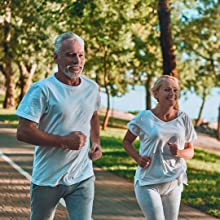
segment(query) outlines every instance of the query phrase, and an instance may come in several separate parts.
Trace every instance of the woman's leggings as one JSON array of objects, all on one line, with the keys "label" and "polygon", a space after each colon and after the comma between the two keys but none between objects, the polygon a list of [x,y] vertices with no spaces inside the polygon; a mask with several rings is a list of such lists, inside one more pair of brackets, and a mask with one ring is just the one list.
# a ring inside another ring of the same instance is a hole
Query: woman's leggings
[{"label": "woman's leggings", "polygon": [[146,220],[177,220],[178,218],[180,204],[181,198],[181,194],[183,190],[183,184],[178,182],[178,180],[177,179],[170,182],[158,184],[140,186],[139,182],[137,181],[135,185],[135,192],[138,203],[143,212],[145,216]]}]

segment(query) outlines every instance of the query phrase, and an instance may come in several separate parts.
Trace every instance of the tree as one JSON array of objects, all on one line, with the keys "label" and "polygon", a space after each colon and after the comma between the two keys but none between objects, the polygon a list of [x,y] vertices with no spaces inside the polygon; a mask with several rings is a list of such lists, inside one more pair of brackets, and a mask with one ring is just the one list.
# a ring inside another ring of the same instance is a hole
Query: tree
[{"label": "tree", "polygon": [[[202,98],[202,102],[199,113],[197,119],[197,126],[201,120],[203,110],[207,96],[210,94],[212,88],[220,86],[220,66],[219,68],[220,56],[218,50],[220,46],[220,27],[219,25],[220,17],[216,1],[212,0],[213,1],[200,1],[195,4],[194,9],[191,4],[190,9],[185,9],[185,13],[182,15],[181,33],[178,37],[179,45],[179,49],[184,56],[184,61],[188,68],[186,70],[182,75],[182,79],[187,86],[189,88],[198,95]],[[186,16],[187,14],[191,14],[191,16]]]},{"label": "tree", "polygon": [[[10,108],[15,107],[15,96],[16,98],[15,89],[16,85],[19,86],[18,102],[20,101],[32,82],[32,78],[36,70],[40,75],[49,65],[51,68],[51,60],[49,63],[48,61],[52,51],[51,46],[50,35],[47,31],[48,23],[52,26],[52,22],[51,16],[47,14],[47,8],[44,0],[36,1],[37,0],[29,1],[9,0],[5,1],[1,0],[5,6],[1,10],[1,14],[3,18],[2,22],[0,24],[0,31],[3,37],[0,38],[1,48],[0,60],[1,62],[0,69],[5,77],[5,82],[6,94],[3,108]],[[44,62],[46,68],[43,70],[38,69],[39,63],[42,67]]]},{"label": "tree", "polygon": [[176,66],[176,58],[174,50],[173,42],[172,37],[171,27],[170,10],[170,1],[168,0],[158,0],[158,13],[160,28],[161,35],[160,36],[160,43],[162,52],[163,62],[163,74],[172,75],[178,78],[178,74]]},{"label": "tree", "polygon": [[126,76],[126,71],[128,68],[130,60],[132,56],[131,45],[131,35],[128,24],[129,23],[130,1],[125,1],[121,2],[117,1],[92,0],[94,1],[86,1],[74,2],[63,10],[62,14],[65,14],[65,18],[68,17],[72,19],[66,21],[66,26],[70,29],[74,28],[78,31],[79,35],[82,35],[86,43],[86,56],[87,60],[86,65],[87,74],[92,78],[105,90],[107,97],[107,109],[102,127],[105,129],[108,123],[110,108],[110,96],[120,96],[125,93],[128,83]]},{"label": "tree", "polygon": [[157,18],[157,10],[156,6],[155,1],[138,1],[134,6],[133,15],[132,26],[131,24],[132,37],[134,44],[133,43],[134,58],[130,61],[131,67],[131,71],[130,78],[131,76],[130,84],[132,85],[139,84],[144,85],[146,93],[146,109],[150,109],[152,101],[151,100],[151,94],[150,89],[152,85],[154,77],[160,74],[162,59],[160,55],[159,34]]},{"label": "tree", "polygon": [[14,106],[14,90],[15,92],[14,76],[13,65],[12,60],[14,55],[12,51],[13,45],[12,38],[12,34],[13,30],[11,28],[11,21],[12,17],[11,6],[11,2],[12,1],[8,0],[3,2],[4,8],[0,11],[4,10],[4,15],[1,23],[1,27],[0,31],[2,34],[1,42],[2,46],[1,55],[0,62],[1,60],[0,69],[1,71],[5,77],[6,81],[5,79],[6,94],[3,106],[5,108],[10,108]]}]

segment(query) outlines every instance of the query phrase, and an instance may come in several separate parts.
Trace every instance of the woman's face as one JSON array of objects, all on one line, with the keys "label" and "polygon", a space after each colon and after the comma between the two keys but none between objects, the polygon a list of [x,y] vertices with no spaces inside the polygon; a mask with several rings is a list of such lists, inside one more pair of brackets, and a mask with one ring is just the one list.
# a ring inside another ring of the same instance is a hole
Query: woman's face
[{"label": "woman's face", "polygon": [[155,93],[154,95],[155,97],[158,101],[158,103],[165,105],[175,106],[178,100],[179,94],[179,88],[178,83],[171,79],[164,79],[161,86],[159,88]]}]

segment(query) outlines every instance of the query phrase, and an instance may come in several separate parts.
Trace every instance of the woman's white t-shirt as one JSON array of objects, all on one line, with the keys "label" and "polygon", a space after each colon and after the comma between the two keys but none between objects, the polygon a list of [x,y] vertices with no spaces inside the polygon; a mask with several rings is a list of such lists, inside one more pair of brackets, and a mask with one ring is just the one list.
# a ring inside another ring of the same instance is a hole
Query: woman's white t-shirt
[{"label": "woman's white t-shirt", "polygon": [[187,184],[186,168],[186,163],[184,159],[172,155],[169,149],[169,142],[178,144],[179,149],[184,149],[185,142],[190,142],[194,141],[197,137],[196,133],[192,124],[191,120],[185,112],[179,111],[177,118],[167,122],[161,120],[153,114],[152,110],[146,110],[141,112],[134,118],[128,123],[128,128],[135,136],[139,136],[140,142],[139,154],[142,156],[151,156],[151,165],[147,168],[137,167],[135,177],[135,182],[138,181],[140,185],[148,185],[162,183],[171,181],[178,178],[181,183]]},{"label": "woman's white t-shirt", "polygon": [[90,147],[90,123],[93,113],[100,107],[100,96],[98,86],[96,83],[84,76],[80,76],[81,82],[78,86],[70,86],[63,83],[56,79],[54,73],[52,76],[33,84],[24,97],[18,107],[16,114],[19,116],[35,122],[38,124],[38,128],[49,134],[65,136],[74,131],[82,131],[87,137],[85,146],[79,150],[71,150],[54,147],[35,146],[34,160],[33,164],[32,181],[35,184],[43,186],[55,186],[59,184],[70,185],[81,181],[94,175],[92,166],[92,162],[89,158],[88,154]]}]

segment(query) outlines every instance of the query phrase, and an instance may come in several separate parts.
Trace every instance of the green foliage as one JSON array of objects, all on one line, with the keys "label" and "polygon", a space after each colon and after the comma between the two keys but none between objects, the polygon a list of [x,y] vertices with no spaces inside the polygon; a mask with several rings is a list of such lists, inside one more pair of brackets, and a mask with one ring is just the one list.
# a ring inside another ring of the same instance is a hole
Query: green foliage
[{"label": "green foliage", "polygon": [[211,92],[212,88],[220,86],[220,55],[219,51],[220,43],[220,26],[219,1],[213,0],[208,1],[201,0],[197,1],[173,1],[173,7],[176,9],[172,11],[172,20],[174,32],[174,38],[177,51],[177,58],[179,63],[178,67],[180,71],[180,78],[181,86],[183,89],[183,95],[187,90],[200,96],[203,101],[200,107],[198,118],[203,116],[202,115],[204,104]]},{"label": "green foliage", "polygon": [[220,79],[219,68],[220,56],[218,50],[220,46],[220,28],[219,24],[220,20],[219,7],[219,3],[215,0],[205,1],[199,0],[201,1],[196,1],[192,4],[187,1],[186,4],[180,3],[182,12],[179,12],[181,21],[179,28],[179,32],[176,38],[176,43],[178,47],[179,55],[179,59],[181,59],[183,64],[182,67],[182,73],[181,77],[182,83],[185,87],[190,88],[194,88],[197,94],[203,97],[204,92],[204,88],[209,92],[211,88],[219,86]]},{"label": "green foliage", "polygon": [[[128,63],[131,58],[132,53],[131,50],[131,40],[128,23],[129,21],[129,1],[125,1],[121,2],[117,1],[112,1],[95,0],[91,1],[79,1],[75,2],[69,7],[65,8],[63,13],[66,14],[66,25],[70,30],[74,25],[79,33],[85,39],[86,45],[86,56],[87,60],[85,69],[86,69],[88,75],[92,78],[112,96],[120,96],[126,92],[127,83],[125,75],[125,71],[127,70]],[[69,19],[71,14],[71,19]]]},{"label": "green foliage", "polygon": [[[157,5],[158,1],[154,0],[143,1],[139,0],[112,1],[102,0],[84,0],[80,1],[72,0],[31,0],[21,1],[17,0],[5,1],[1,0],[0,17],[0,67],[5,66],[9,60],[13,63],[12,74],[16,74],[14,82],[19,90],[21,86],[21,78],[27,78],[33,65],[38,64],[32,81],[36,81],[52,73],[53,67],[53,42],[56,35],[66,31],[73,31],[85,38],[86,48],[86,59],[85,74],[94,79],[109,96],[121,96],[125,94],[129,84],[146,84],[146,79],[157,77],[162,71],[162,60],[159,39],[160,33],[158,23]],[[195,92],[202,97],[209,95],[211,88],[219,86],[220,80],[220,55],[219,50],[220,25],[219,0],[181,1],[171,0],[172,31],[178,62],[178,66],[182,88]],[[10,24],[6,27],[3,21],[6,15],[5,2],[10,2],[11,17]],[[7,44],[8,48],[8,57],[5,56],[4,45],[5,41],[4,34],[6,30],[10,30],[11,36],[10,40]],[[21,73],[22,64],[26,67],[27,75]],[[146,92],[150,87],[148,83]]]},{"label": "green foliage", "polygon": [[[1,3],[5,6],[1,8],[0,13],[1,20],[0,21],[0,59],[1,63],[0,68],[5,77],[5,81],[8,82],[10,77],[12,77],[10,82],[7,86],[10,94],[6,93],[6,94],[12,97],[5,97],[16,99],[21,94],[25,93],[33,78],[34,81],[41,79],[50,73],[52,69],[53,54],[51,36],[51,26],[54,21],[48,12],[44,0],[32,0],[34,1],[27,0],[23,1],[13,0],[5,1]],[[14,88],[16,86],[17,88],[17,92],[16,97],[10,87]],[[9,69],[10,65],[13,68]],[[36,74],[33,75],[34,71]]]}]

